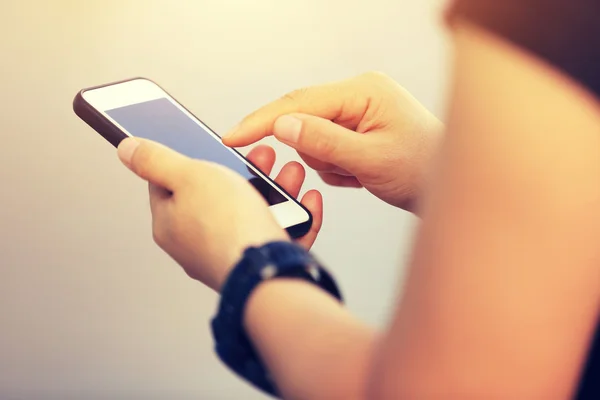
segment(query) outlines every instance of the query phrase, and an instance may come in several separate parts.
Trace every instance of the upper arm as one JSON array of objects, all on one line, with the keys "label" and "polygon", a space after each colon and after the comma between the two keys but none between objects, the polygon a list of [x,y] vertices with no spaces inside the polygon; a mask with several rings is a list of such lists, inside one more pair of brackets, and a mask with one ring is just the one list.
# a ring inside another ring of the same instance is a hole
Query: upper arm
[{"label": "upper arm", "polygon": [[456,57],[453,95],[447,136],[441,150],[423,212],[423,219],[405,292],[383,345],[373,380],[374,391],[386,398],[430,398],[443,393],[452,398],[468,397],[527,398],[566,398],[574,390],[596,321],[600,302],[600,114],[597,101],[573,82],[531,56],[474,27],[461,22],[455,33]]}]

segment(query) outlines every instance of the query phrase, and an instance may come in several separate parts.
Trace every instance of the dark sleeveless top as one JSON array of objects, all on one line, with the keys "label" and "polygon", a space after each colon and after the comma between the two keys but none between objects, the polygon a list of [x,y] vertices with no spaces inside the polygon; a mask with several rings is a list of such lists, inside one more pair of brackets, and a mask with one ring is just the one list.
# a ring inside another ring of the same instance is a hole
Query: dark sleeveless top
[{"label": "dark sleeveless top", "polygon": [[[566,74],[593,93],[600,101],[600,0],[455,0],[448,10],[447,16],[450,22],[458,18],[467,20],[527,50]],[[587,357],[587,363],[580,381],[576,399],[580,400],[600,399],[600,320]]]}]

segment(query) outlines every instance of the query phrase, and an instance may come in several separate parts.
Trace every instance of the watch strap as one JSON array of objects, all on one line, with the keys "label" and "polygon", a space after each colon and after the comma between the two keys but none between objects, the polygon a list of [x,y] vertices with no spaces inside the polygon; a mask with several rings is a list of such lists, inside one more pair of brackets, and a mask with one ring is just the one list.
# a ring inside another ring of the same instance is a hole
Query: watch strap
[{"label": "watch strap", "polygon": [[246,333],[243,324],[244,311],[246,303],[254,289],[263,281],[276,278],[287,277],[303,279],[325,290],[341,302],[342,297],[334,280],[305,249],[295,243],[287,242],[273,242],[260,247],[251,247],[246,250],[241,260],[231,272],[222,289],[220,302],[217,313],[211,324],[214,338],[216,342],[215,349],[221,360],[230,368],[239,375],[267,393],[277,397],[279,395],[276,386]]}]

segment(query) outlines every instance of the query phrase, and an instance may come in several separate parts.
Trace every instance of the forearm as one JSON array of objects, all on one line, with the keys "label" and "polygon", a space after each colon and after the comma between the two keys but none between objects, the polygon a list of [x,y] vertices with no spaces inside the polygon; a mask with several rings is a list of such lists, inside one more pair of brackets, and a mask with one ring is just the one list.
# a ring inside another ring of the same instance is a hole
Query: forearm
[{"label": "forearm", "polygon": [[341,304],[325,292],[309,283],[292,279],[278,279],[261,284],[248,300],[245,316],[246,329],[262,358],[266,364],[284,398],[289,399],[331,399],[357,400],[366,398],[365,394],[371,361],[376,341],[375,332],[352,316]]}]

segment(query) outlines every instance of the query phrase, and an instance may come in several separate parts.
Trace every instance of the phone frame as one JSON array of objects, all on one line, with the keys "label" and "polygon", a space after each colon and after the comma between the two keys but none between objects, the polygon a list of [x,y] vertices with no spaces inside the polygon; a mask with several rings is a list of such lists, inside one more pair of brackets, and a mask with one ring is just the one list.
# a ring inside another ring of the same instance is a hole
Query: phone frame
[{"label": "phone frame", "polygon": [[[124,131],[103,114],[107,110],[98,110],[85,99],[86,92],[126,83],[137,80],[145,80],[158,87],[168,97],[191,116],[199,121],[202,126],[208,129],[210,133],[221,139],[217,133],[187,108],[173,97],[169,92],[155,82],[147,78],[141,77],[133,77],[135,78],[126,79],[83,89],[78,92],[73,101],[73,109],[76,115],[97,132],[116,148],[124,138],[130,137],[128,133]],[[305,221],[285,228],[289,235],[293,238],[299,238],[307,234],[313,224],[313,217],[310,211],[272,179],[261,171],[257,166],[247,159],[237,150],[232,148],[227,148],[232,152],[237,154],[245,164],[253,167],[260,176],[263,179],[283,193],[286,198],[305,211],[309,219]]]}]

